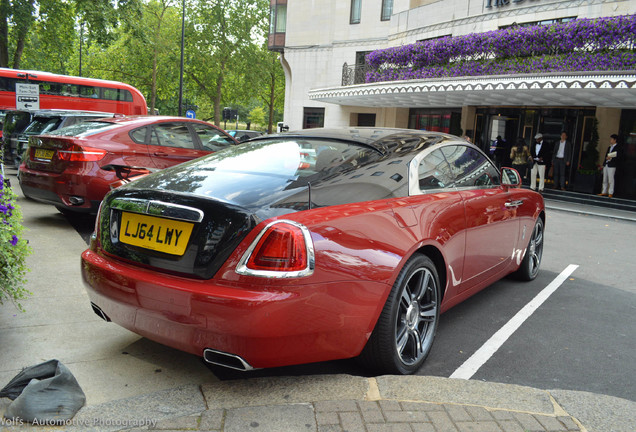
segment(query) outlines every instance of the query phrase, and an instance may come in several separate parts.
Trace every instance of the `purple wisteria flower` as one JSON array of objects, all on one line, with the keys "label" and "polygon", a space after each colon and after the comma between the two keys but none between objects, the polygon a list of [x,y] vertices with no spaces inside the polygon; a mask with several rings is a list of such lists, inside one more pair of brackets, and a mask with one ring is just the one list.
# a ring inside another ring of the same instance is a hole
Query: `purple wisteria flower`
[{"label": "purple wisteria flower", "polygon": [[16,246],[18,242],[19,239],[18,238],[16,235],[13,235],[11,240],[10,241],[10,242],[12,246]]},{"label": "purple wisteria flower", "polygon": [[526,27],[511,27],[504,29],[455,37],[446,37],[375,51],[367,55],[367,62],[371,69],[366,78],[370,82],[447,77],[574,71],[636,70],[636,14],[595,19],[580,19],[558,24]]}]

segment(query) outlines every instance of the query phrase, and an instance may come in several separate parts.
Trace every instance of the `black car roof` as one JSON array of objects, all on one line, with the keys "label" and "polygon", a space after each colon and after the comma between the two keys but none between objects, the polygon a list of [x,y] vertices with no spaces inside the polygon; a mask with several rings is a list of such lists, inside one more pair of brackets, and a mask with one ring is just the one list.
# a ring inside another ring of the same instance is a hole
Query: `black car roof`
[{"label": "black car roof", "polygon": [[392,150],[386,144],[388,143],[394,144],[396,141],[429,140],[436,138],[440,141],[447,139],[459,139],[457,137],[439,132],[425,131],[410,129],[365,127],[351,127],[347,128],[314,128],[282,133],[255,139],[288,138],[317,138],[347,141],[373,147],[384,155]]}]

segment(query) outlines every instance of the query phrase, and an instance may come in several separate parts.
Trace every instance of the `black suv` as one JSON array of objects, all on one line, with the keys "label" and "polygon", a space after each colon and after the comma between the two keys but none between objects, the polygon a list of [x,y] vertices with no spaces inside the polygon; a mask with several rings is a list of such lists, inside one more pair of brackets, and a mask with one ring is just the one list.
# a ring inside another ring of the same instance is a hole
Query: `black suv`
[{"label": "black suv", "polygon": [[17,169],[21,162],[23,153],[28,143],[29,136],[44,134],[60,128],[76,124],[83,121],[116,116],[112,113],[88,111],[58,110],[40,110],[38,111],[7,111],[5,115],[3,130],[3,137],[5,145],[5,163],[10,165],[11,161]]}]

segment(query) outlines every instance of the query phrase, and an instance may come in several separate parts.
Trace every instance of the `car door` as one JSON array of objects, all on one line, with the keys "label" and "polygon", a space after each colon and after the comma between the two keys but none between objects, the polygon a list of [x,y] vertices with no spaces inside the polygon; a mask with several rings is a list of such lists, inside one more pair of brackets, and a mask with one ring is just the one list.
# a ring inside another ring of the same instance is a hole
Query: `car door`
[{"label": "car door", "polygon": [[148,148],[149,153],[156,167],[161,169],[188,161],[202,156],[209,153],[201,149],[194,135],[188,126],[187,122],[172,121],[168,122],[156,123],[151,126]]},{"label": "car door", "polygon": [[516,216],[514,196],[508,192],[508,188],[502,186],[499,172],[486,156],[473,147],[458,144],[443,147],[442,152],[449,163],[455,177],[455,186],[463,198],[467,222],[462,291],[487,279],[505,267],[513,255],[519,231],[519,221]]},{"label": "car door", "polygon": [[[442,248],[449,273],[446,295],[453,296],[457,293],[462,282],[466,236],[466,215],[462,196],[456,190],[453,172],[440,149],[427,149],[417,155],[411,163],[410,173],[416,173],[409,175],[415,183],[409,185],[409,192],[416,200],[408,199],[409,203],[416,202],[412,207],[421,232],[421,238],[433,240]],[[402,213],[395,216],[403,216],[406,209],[401,209]],[[402,217],[403,221],[409,219]]]}]

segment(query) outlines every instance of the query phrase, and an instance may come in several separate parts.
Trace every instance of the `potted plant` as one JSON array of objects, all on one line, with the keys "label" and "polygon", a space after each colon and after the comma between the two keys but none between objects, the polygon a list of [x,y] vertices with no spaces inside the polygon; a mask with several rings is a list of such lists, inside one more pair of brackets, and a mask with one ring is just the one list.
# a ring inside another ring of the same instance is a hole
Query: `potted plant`
[{"label": "potted plant", "polygon": [[599,136],[598,131],[598,120],[595,118],[593,122],[590,139],[586,145],[581,161],[575,176],[574,190],[577,192],[589,193],[591,194],[595,192],[598,174],[600,170],[598,163],[599,154],[598,149]]}]

